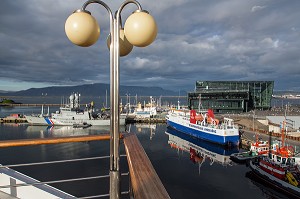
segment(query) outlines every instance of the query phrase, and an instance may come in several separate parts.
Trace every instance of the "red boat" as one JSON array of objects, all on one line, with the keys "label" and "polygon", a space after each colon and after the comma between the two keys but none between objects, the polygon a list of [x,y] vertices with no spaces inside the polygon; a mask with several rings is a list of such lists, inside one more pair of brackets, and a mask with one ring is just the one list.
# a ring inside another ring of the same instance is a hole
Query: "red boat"
[{"label": "red boat", "polygon": [[250,151],[253,151],[251,152],[256,153],[256,155],[264,155],[269,153],[269,143],[268,141],[264,141],[256,139],[256,142],[252,143],[251,142]]},{"label": "red boat", "polygon": [[284,145],[284,135],[285,129],[284,127],[285,123],[284,121],[282,131],[282,142],[281,146],[276,144],[273,149],[271,149],[268,156],[261,156],[254,159],[250,161],[250,167],[254,174],[261,179],[273,186],[289,195],[294,198],[300,198],[300,170],[299,159],[300,157],[296,157],[294,153],[293,147],[289,147]]}]

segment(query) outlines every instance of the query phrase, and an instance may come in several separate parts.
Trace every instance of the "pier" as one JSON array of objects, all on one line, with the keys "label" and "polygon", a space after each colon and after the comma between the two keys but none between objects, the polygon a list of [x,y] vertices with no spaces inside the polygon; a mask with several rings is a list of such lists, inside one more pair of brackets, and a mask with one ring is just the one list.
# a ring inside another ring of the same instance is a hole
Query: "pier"
[{"label": "pier", "polygon": [[13,107],[17,106],[22,107],[34,107],[49,106],[58,107],[62,105],[60,104],[48,104],[42,103],[44,104],[38,103],[33,103],[27,104],[19,103],[15,103],[13,104],[1,104],[0,106],[9,106]]},{"label": "pier", "polygon": [[27,122],[26,118],[15,118],[7,117],[5,118],[0,118],[0,123],[27,123]]},{"label": "pier", "polygon": [[127,119],[126,117],[126,122],[127,124],[136,123],[166,123],[166,119],[164,118],[140,118],[142,117],[138,118],[132,118],[128,117]]}]

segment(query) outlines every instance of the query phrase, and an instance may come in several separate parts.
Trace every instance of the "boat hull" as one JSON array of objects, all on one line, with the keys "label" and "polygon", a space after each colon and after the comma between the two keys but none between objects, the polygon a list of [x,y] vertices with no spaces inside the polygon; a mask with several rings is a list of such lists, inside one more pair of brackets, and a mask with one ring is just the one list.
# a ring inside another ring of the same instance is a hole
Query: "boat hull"
[{"label": "boat hull", "polygon": [[[89,124],[95,126],[109,126],[110,124],[110,119],[91,119],[93,120],[85,119],[76,120],[68,119],[54,119],[49,117],[31,116],[25,116],[28,123],[32,125],[38,125],[55,126],[53,125],[62,126],[72,126],[78,124],[82,124],[84,123]],[[120,125],[125,125],[125,118],[120,118]]]},{"label": "boat hull", "polygon": [[274,176],[270,174],[262,169],[257,165],[252,162],[251,160],[249,166],[255,175],[255,176],[272,186],[294,198],[300,198],[300,188],[298,187],[296,187],[282,180],[280,180]]},{"label": "boat hull", "polygon": [[259,155],[251,155],[250,152],[247,151],[247,152],[234,153],[230,155],[230,159],[237,163],[243,164],[254,158],[259,157]]}]

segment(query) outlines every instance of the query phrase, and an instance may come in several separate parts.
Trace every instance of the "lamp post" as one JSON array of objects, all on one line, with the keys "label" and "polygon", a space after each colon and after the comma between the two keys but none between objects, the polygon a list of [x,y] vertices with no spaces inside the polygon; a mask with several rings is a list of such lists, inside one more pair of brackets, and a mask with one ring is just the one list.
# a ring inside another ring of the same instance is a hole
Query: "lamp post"
[{"label": "lamp post", "polygon": [[[98,40],[100,33],[100,28],[96,20],[86,8],[90,3],[96,3],[101,5],[106,8],[110,17],[110,35],[107,42],[110,50],[110,110],[111,112],[110,127],[110,198],[116,199],[120,198],[120,175],[119,162],[120,158],[119,149],[119,119],[120,115],[119,108],[119,58],[126,55],[131,51],[133,46],[142,47],[148,46],[155,40],[157,33],[157,29],[155,20],[147,11],[143,10],[139,2],[132,0],[128,0],[124,1],[114,15],[109,7],[103,1],[97,0],[89,0],[84,3],[81,9],[77,10],[71,15],[68,18],[65,24],[65,29],[67,36],[72,43],[84,47],[92,46]],[[125,22],[123,30],[121,22],[121,12],[126,5],[133,4],[137,5],[137,10],[131,14]]]}]

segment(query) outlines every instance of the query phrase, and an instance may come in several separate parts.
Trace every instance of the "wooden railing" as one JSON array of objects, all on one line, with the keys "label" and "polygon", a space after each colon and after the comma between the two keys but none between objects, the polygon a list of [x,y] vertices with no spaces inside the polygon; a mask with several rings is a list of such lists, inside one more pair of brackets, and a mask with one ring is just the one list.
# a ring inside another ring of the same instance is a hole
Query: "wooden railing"
[{"label": "wooden railing", "polygon": [[110,139],[110,135],[108,134],[104,134],[106,135],[97,135],[79,136],[65,137],[51,138],[47,138],[31,139],[11,140],[0,141],[0,147],[7,147],[26,146],[32,145],[51,144],[67,143],[74,142],[84,142],[91,141],[104,140],[108,140]]},{"label": "wooden railing", "polygon": [[[166,199],[170,198],[160,179],[157,174],[144,150],[137,137],[134,133],[127,133],[125,134],[121,134],[119,138],[123,138],[124,143],[128,162],[129,170],[133,192],[134,199]],[[82,142],[102,140],[110,140],[110,134],[106,134],[104,135],[98,135],[76,136],[69,137],[47,138],[32,139],[12,140],[0,141],[0,148],[3,147],[30,146],[28,145],[54,144],[63,143],[78,142]]]},{"label": "wooden railing", "polygon": [[128,133],[130,134],[125,134],[123,138],[129,167],[129,171],[133,190],[134,198],[137,199],[166,199],[170,198],[160,179],[157,174],[150,161],[144,150],[137,137],[134,133]]}]

